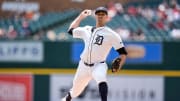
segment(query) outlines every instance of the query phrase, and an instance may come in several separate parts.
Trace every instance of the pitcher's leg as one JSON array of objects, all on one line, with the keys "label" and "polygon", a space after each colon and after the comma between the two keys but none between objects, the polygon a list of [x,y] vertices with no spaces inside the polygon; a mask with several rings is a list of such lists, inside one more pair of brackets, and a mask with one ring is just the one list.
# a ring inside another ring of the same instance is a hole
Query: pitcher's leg
[{"label": "pitcher's leg", "polygon": [[95,65],[92,70],[92,75],[93,79],[97,82],[98,85],[100,82],[106,82],[107,80],[107,68],[108,68],[106,63],[100,63],[96,65]]},{"label": "pitcher's leg", "polygon": [[108,86],[106,82],[102,82],[98,84],[100,96],[101,97],[101,101],[107,101],[108,90]]},{"label": "pitcher's leg", "polygon": [[107,77],[107,66],[104,62],[103,64],[99,64],[95,67],[94,68],[92,73],[93,79],[95,79],[98,85],[99,89],[100,97],[101,97],[101,101],[107,101],[108,89],[107,80],[106,75]]},{"label": "pitcher's leg", "polygon": [[74,79],[73,81],[73,85],[70,91],[70,93],[73,98],[79,96],[88,84],[92,77],[90,76],[86,73],[87,74],[84,73],[82,74],[77,74]]},{"label": "pitcher's leg", "polygon": [[73,85],[69,92],[64,99],[67,99],[64,101],[71,101],[71,98],[74,98],[80,95],[84,89],[88,84],[89,82],[92,78],[93,77],[89,74],[89,70],[90,70],[88,66],[88,68],[84,65],[85,64],[80,61],[79,65],[73,80]]}]

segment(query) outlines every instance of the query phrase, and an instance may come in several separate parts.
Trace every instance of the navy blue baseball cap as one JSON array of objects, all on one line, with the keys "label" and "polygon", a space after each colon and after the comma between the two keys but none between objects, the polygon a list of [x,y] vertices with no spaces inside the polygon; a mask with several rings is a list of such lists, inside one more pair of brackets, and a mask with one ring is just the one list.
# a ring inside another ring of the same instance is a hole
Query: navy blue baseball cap
[{"label": "navy blue baseball cap", "polygon": [[100,12],[103,12],[107,14],[105,15],[108,15],[108,11],[107,8],[103,7],[98,7],[97,9],[96,7],[95,14],[96,14]]}]

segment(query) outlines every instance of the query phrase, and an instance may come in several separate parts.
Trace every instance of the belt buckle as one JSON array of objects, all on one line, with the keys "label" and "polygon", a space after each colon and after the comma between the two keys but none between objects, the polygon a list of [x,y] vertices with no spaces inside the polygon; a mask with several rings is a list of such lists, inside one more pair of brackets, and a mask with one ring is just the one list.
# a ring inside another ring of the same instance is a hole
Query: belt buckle
[{"label": "belt buckle", "polygon": [[90,67],[94,66],[94,64],[89,64],[85,62],[83,63],[87,66],[91,66]]}]

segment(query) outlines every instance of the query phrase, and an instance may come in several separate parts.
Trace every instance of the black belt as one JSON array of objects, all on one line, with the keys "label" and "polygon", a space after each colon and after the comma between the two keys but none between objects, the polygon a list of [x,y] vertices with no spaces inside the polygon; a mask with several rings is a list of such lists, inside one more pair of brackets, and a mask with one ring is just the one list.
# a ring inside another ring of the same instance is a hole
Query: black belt
[{"label": "black belt", "polygon": [[[94,63],[90,64],[86,63],[85,61],[84,63],[85,65],[90,67],[94,66]],[[106,61],[101,61],[103,62],[98,62],[100,63],[104,63]]]}]

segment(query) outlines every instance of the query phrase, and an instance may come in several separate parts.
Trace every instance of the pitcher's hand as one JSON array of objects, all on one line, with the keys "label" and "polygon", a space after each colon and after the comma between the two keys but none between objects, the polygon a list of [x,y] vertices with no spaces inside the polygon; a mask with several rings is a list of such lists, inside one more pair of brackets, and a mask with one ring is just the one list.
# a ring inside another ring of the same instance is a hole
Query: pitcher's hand
[{"label": "pitcher's hand", "polygon": [[93,10],[85,9],[87,10],[83,10],[80,15],[81,18],[83,19],[90,15],[91,15],[92,11]]}]

